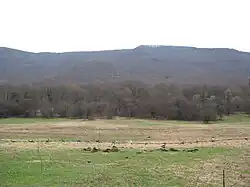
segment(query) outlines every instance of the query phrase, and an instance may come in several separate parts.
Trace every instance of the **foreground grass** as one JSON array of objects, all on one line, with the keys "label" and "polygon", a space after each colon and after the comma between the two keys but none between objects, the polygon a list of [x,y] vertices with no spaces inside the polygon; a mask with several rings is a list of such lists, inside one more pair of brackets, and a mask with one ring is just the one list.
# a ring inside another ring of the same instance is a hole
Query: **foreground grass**
[{"label": "foreground grass", "polygon": [[69,119],[63,118],[0,118],[0,125],[3,124],[25,124],[40,123],[44,123],[57,122],[66,121]]},{"label": "foreground grass", "polygon": [[[218,148],[200,148],[198,152],[193,153],[181,151],[177,152],[164,152],[160,151],[146,152],[139,152],[135,150],[126,150],[114,153],[107,153],[99,152],[95,153],[85,152],[79,149],[69,150],[71,149],[57,150],[17,150],[0,148],[0,178],[1,186],[87,186],[180,186],[221,186],[221,172],[225,167],[230,176],[228,183],[236,183],[236,186],[244,186],[245,182],[236,181],[231,179],[236,179],[241,172],[248,171],[243,166],[249,165],[250,161],[246,155],[246,150],[240,149]],[[212,163],[212,166],[216,166],[216,169],[210,168],[203,164]],[[212,172],[215,175],[213,179],[206,180]],[[224,160],[227,158],[227,165],[219,160]],[[237,168],[232,168],[238,160]]]}]

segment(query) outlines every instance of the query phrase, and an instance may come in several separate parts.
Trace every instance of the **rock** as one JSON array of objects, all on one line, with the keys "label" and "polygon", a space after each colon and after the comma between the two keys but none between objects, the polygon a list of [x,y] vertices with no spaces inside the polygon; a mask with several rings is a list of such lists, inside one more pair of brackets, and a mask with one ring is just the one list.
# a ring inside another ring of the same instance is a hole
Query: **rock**
[{"label": "rock", "polygon": [[166,143],[165,143],[160,147],[163,148],[165,149],[166,147]]},{"label": "rock", "polygon": [[103,152],[111,152],[111,149],[104,149]]},{"label": "rock", "polygon": [[188,152],[197,152],[199,150],[196,148],[192,149],[185,150]]},{"label": "rock", "polygon": [[176,152],[180,151],[179,150],[174,148],[170,148],[169,151]]},{"label": "rock", "polygon": [[91,151],[91,147],[87,147],[87,148],[82,149],[85,151]]},{"label": "rock", "polygon": [[116,146],[112,146],[112,147],[111,151],[114,152],[118,152],[119,150]]},{"label": "rock", "polygon": [[169,150],[165,148],[160,148],[160,151],[168,152]]},{"label": "rock", "polygon": [[95,147],[94,147],[91,152],[94,153],[94,152],[98,152],[100,150],[98,149]]}]

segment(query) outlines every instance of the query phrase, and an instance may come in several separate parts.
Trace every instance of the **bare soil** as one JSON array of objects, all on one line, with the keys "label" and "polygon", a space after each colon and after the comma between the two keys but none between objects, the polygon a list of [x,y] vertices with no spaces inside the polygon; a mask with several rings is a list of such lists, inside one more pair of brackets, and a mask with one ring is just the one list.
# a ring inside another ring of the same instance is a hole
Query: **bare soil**
[{"label": "bare soil", "polygon": [[[0,126],[0,146],[7,146],[23,148],[35,148],[38,146],[36,142],[34,143],[27,141],[18,142],[9,141],[12,140],[24,139],[45,140],[49,138],[50,142],[39,142],[39,147],[50,148],[78,148],[91,147],[108,148],[114,144],[118,147],[125,148],[130,148],[149,149],[158,148],[164,144],[168,147],[211,147],[216,146],[239,147],[250,147],[250,125],[234,124],[211,124],[207,125],[199,124],[173,124],[165,122],[158,125],[144,125],[132,120],[108,120],[84,121],[76,120],[76,121],[52,123],[43,123],[28,125],[8,125],[8,124]],[[63,142],[62,139],[78,140],[80,142]],[[155,123],[159,123],[156,120]]]},{"label": "bare soil", "polygon": [[35,149],[40,148],[51,149],[78,148],[84,148],[91,147],[91,148],[95,147],[101,149],[105,149],[110,148],[114,145],[115,145],[119,148],[126,149],[137,149],[150,150],[160,148],[163,144],[167,148],[184,148],[205,147],[250,147],[250,141],[240,140],[233,140],[229,141],[208,142],[192,143],[187,143],[183,144],[177,143],[153,142],[142,142],[124,143],[119,143],[115,144],[107,142],[95,143],[97,142],[51,142],[47,143],[43,142],[37,142],[33,143],[27,142],[17,142],[13,143],[11,142],[7,142],[0,144],[0,146],[5,147],[21,148],[28,149]]}]

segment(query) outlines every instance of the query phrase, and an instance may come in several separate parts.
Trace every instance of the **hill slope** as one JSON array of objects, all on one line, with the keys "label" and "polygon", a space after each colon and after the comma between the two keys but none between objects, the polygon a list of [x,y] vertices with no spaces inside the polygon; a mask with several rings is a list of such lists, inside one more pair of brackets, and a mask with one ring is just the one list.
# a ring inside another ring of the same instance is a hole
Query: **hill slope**
[{"label": "hill slope", "polygon": [[250,71],[250,53],[241,52],[231,49],[211,49],[187,47],[161,46],[154,47],[148,46],[140,46],[134,49],[108,51],[88,52],[45,53],[32,53],[6,48],[0,48],[0,80],[2,83],[6,82],[14,84],[41,82],[54,83],[78,83],[112,81],[121,81],[131,79],[139,80],[149,83],[156,83],[169,81],[181,84],[247,84],[247,79],[248,71]]}]

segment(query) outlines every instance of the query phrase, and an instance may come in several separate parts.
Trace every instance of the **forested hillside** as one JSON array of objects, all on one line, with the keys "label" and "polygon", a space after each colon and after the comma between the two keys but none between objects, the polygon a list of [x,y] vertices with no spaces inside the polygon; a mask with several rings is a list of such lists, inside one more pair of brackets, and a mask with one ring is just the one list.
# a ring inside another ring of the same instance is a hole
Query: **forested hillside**
[{"label": "forested hillside", "polygon": [[47,53],[32,53],[6,48],[0,48],[0,79],[1,83],[19,84],[34,83],[56,84],[60,83],[67,84],[113,82],[129,80],[136,80],[151,84],[164,83],[168,82],[180,84],[217,84],[222,85],[229,84],[242,85],[247,83],[248,72],[250,69],[250,53],[241,52],[231,49],[204,49],[188,47],[158,46],[140,46],[134,49],[108,51],[88,52]]}]

